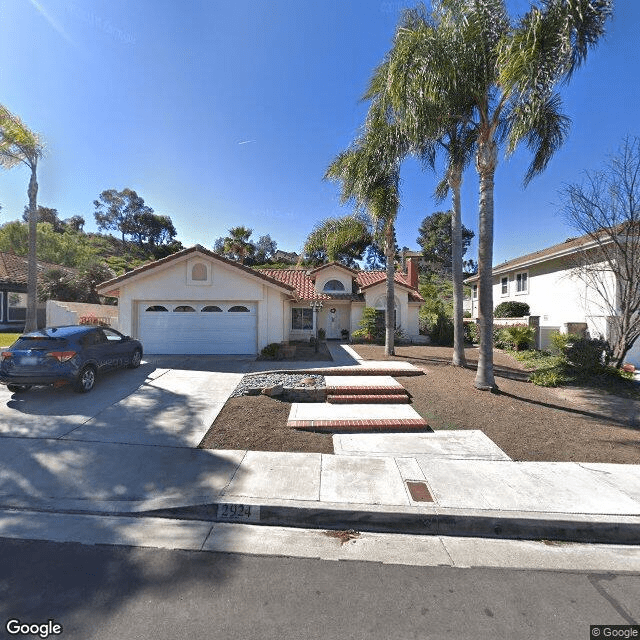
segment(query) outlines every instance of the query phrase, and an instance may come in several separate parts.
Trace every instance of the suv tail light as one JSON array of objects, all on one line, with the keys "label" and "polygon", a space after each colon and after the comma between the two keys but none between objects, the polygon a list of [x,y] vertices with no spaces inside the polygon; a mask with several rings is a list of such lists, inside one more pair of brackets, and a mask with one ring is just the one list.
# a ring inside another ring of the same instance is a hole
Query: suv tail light
[{"label": "suv tail light", "polygon": [[62,352],[50,352],[46,353],[46,356],[55,358],[60,362],[66,362],[73,358],[77,353],[74,351],[66,351]]},{"label": "suv tail light", "polygon": [[3,351],[0,356],[0,360],[3,360],[8,359],[13,357],[13,353],[9,351]]}]

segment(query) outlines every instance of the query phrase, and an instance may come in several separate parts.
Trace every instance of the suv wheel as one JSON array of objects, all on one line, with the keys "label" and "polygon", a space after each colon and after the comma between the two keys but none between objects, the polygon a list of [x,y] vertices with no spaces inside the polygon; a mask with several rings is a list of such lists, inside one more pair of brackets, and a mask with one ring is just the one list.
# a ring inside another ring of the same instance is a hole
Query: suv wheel
[{"label": "suv wheel", "polygon": [[9,384],[8,386],[7,384],[7,389],[11,392],[15,393],[19,393],[27,391],[31,388],[31,385],[25,385]]},{"label": "suv wheel", "polygon": [[133,353],[130,360],[129,367],[129,368],[134,369],[139,367],[141,363],[142,353],[140,349],[136,348]]},{"label": "suv wheel", "polygon": [[74,390],[80,393],[86,393],[92,390],[95,384],[96,378],[96,371],[94,367],[90,365],[86,365],[80,372],[73,384]]}]

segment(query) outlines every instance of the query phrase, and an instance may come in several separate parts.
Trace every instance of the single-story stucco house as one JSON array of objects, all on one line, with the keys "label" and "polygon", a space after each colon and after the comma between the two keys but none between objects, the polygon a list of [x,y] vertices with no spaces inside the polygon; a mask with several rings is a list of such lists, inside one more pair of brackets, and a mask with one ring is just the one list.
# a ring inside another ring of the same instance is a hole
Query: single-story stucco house
[{"label": "single-story stucco house", "polygon": [[[335,262],[313,269],[254,269],[229,260],[201,246],[196,245],[105,282],[98,287],[99,295],[118,297],[120,331],[142,340],[146,354],[256,354],[269,343],[305,339],[314,335],[317,328],[325,329],[327,339],[339,339],[344,329],[350,334],[358,327],[365,305],[385,311],[385,274],[381,271],[368,272],[351,269]],[[408,273],[395,273],[396,324],[408,338],[418,337],[418,310],[423,301],[418,291],[418,268],[409,263]],[[310,305],[312,301],[323,303],[321,310],[315,314]]]},{"label": "single-story stucco house", "polygon": [[[493,295],[494,309],[500,302],[519,301],[529,304],[531,316],[539,318],[539,338],[537,348],[546,349],[550,346],[549,337],[555,330],[564,333],[572,332],[576,326],[585,325],[589,335],[594,338],[600,337],[610,339],[614,324],[613,318],[607,311],[616,308],[620,288],[611,270],[602,260],[596,244],[587,234],[508,261],[493,267]],[[599,273],[600,290],[607,292],[607,301],[603,300],[593,286],[588,284],[588,279],[581,275],[580,264],[590,264],[597,267],[595,271]],[[478,319],[478,276],[474,275],[464,281],[472,289],[471,304],[471,318]],[[640,338],[626,356],[626,361],[640,368]]]},{"label": "single-story stucco house", "polygon": [[[0,252],[0,330],[9,331],[23,331],[26,317],[27,299],[28,258],[24,256],[19,256],[9,252]],[[38,279],[46,272],[53,269],[62,270],[74,275],[76,270],[66,267],[38,260],[37,265]],[[38,326],[43,326],[45,322],[45,304],[38,300]]]}]

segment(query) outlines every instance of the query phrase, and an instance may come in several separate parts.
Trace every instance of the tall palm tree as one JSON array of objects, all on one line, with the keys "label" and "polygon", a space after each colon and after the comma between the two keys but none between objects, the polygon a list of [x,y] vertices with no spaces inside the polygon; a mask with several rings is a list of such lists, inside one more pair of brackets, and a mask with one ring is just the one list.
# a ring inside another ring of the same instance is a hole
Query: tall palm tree
[{"label": "tall palm tree", "polygon": [[386,264],[385,355],[395,355],[395,293],[394,289],[395,265],[395,226],[399,205],[400,163],[406,151],[403,147],[399,131],[389,120],[385,104],[381,101],[371,105],[363,134],[353,143],[349,149],[339,154],[327,169],[325,178],[340,181],[342,185],[342,202],[354,201],[357,207],[366,211],[372,220],[377,236],[382,239]]},{"label": "tall palm tree", "polygon": [[612,13],[612,0],[548,0],[533,8],[515,24],[510,21],[504,0],[440,0],[434,13],[429,18],[423,7],[412,13],[398,29],[393,47],[406,54],[392,56],[388,77],[388,93],[401,116],[420,112],[419,105],[424,102],[436,105],[442,110],[435,121],[443,135],[452,123],[472,125],[475,141],[475,163],[480,183],[479,222],[479,310],[480,350],[475,386],[480,389],[492,389],[496,387],[493,371],[493,303],[492,286],[494,179],[500,143],[506,140],[509,154],[523,141],[534,154],[524,180],[525,185],[543,170],[567,136],[569,120],[561,111],[561,100],[555,89],[558,84],[568,81],[603,34],[605,23]]},{"label": "tall palm tree", "polygon": [[30,179],[28,187],[29,211],[29,238],[27,284],[27,311],[25,325],[25,332],[37,330],[37,267],[36,244],[37,220],[37,194],[38,190],[37,173],[37,165],[44,152],[44,147],[38,135],[30,130],[22,121],[5,107],[0,104],[0,166],[9,169],[20,164],[26,165],[30,171]]},{"label": "tall palm tree", "polygon": [[250,240],[253,230],[243,226],[240,226],[229,229],[229,236],[224,238],[224,252],[232,255],[237,262],[244,264],[245,260],[254,253],[255,249],[254,244]]},{"label": "tall palm tree", "polygon": [[[438,150],[444,151],[446,158],[445,175],[436,188],[435,195],[437,201],[445,200],[450,190],[452,197],[452,271],[454,342],[452,365],[465,367],[463,311],[461,186],[463,174],[471,159],[475,140],[475,131],[471,124],[473,103],[459,87],[455,86],[456,96],[439,96],[437,102],[433,97],[415,92],[414,83],[406,82],[399,93],[393,74],[397,74],[399,69],[411,69],[418,54],[423,65],[429,55],[432,59],[429,64],[437,64],[439,58],[448,55],[449,42],[441,37],[433,19],[425,13],[423,7],[405,11],[397,31],[394,46],[382,64],[375,70],[364,99],[385,100],[390,106],[404,134],[403,143],[409,145],[412,154],[420,158],[426,168],[435,171]],[[460,105],[458,119],[446,119],[442,117],[452,100]]]}]

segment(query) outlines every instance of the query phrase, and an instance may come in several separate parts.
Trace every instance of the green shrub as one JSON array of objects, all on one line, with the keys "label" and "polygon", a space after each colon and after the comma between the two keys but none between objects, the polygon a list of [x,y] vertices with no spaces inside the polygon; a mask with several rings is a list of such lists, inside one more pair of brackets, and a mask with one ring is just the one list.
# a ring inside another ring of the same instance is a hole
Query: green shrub
[{"label": "green shrub", "polygon": [[454,331],[453,320],[443,313],[437,315],[430,328],[429,333],[432,343],[443,346],[453,346]]},{"label": "green shrub", "polygon": [[272,360],[279,359],[280,355],[280,343],[270,343],[262,349],[260,354],[260,358],[266,360]]},{"label": "green shrub", "polygon": [[610,351],[608,343],[604,340],[583,338],[578,338],[567,343],[565,354],[568,361],[572,366],[586,373],[593,372],[602,371],[608,363],[610,356]]},{"label": "green shrub", "polygon": [[497,305],[494,311],[494,316],[500,318],[517,318],[530,315],[530,309],[528,304],[526,303],[514,301],[507,301],[509,302],[504,302]]},{"label": "green shrub", "polygon": [[474,322],[464,322],[464,338],[465,342],[472,343],[479,343],[479,337],[477,324]]},{"label": "green shrub", "polygon": [[538,386],[551,387],[556,387],[567,381],[563,373],[560,369],[542,369],[531,374],[530,381]]},{"label": "green shrub", "polygon": [[503,343],[517,351],[528,349],[532,346],[535,338],[535,329],[531,327],[518,325],[503,327],[500,337]]}]

